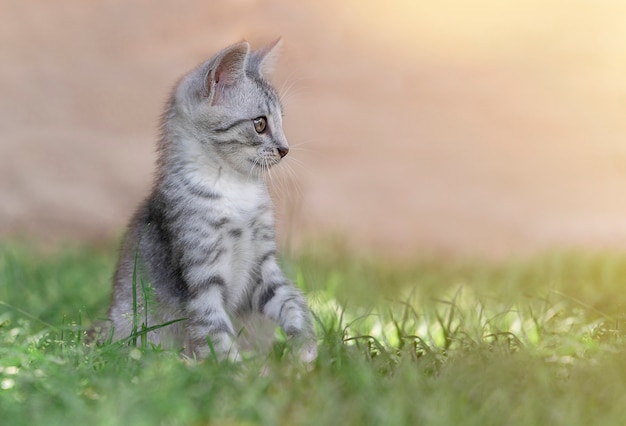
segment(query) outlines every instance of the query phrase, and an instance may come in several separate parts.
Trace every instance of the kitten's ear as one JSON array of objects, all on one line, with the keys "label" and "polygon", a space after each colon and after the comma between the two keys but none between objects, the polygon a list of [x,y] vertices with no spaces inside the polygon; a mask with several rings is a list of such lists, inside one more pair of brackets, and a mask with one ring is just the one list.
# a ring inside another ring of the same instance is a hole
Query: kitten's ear
[{"label": "kitten's ear", "polygon": [[264,47],[251,53],[247,63],[247,70],[259,74],[263,75],[272,72],[280,54],[281,48],[283,43],[280,37],[278,39]]},{"label": "kitten's ear", "polygon": [[232,85],[245,77],[246,64],[250,48],[248,42],[243,41],[226,48],[216,55],[211,62],[204,80],[205,96],[209,98],[211,104],[216,101],[216,97],[224,88]]}]

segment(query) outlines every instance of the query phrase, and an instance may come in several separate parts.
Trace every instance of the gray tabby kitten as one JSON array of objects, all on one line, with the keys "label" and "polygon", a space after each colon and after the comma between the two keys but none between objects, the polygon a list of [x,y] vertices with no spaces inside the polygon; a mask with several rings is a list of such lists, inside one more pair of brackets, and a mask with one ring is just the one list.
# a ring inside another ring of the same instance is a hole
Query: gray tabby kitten
[{"label": "gray tabby kitten", "polygon": [[[264,179],[264,172],[281,160],[290,150],[282,128],[281,106],[276,92],[262,74],[276,55],[278,41],[258,51],[250,52],[248,42],[242,42],[226,48],[182,78],[172,95],[163,118],[157,173],[152,192],[139,208],[131,222],[123,244],[114,280],[114,289],[110,315],[115,339],[128,337],[133,329],[133,275],[136,270],[137,303],[140,320],[146,315],[149,327],[181,318],[188,319],[148,332],[148,340],[152,343],[184,348],[187,355],[205,359],[211,352],[208,340],[219,357],[238,360],[240,356],[235,340],[237,332],[231,319],[256,312],[278,323],[288,335],[299,341],[300,358],[308,362],[316,358],[317,351],[311,313],[301,292],[287,280],[277,263],[273,213],[271,201]],[[140,284],[142,280],[151,285],[153,294],[146,313]]]}]

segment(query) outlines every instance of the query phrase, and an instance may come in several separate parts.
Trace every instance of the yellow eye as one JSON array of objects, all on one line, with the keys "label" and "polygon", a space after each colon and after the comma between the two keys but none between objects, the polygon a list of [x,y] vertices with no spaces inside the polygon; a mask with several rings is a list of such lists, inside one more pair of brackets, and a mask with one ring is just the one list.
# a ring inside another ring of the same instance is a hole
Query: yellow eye
[{"label": "yellow eye", "polygon": [[261,116],[253,120],[254,127],[256,132],[260,134],[264,132],[265,131],[267,126],[267,122],[266,117]]}]

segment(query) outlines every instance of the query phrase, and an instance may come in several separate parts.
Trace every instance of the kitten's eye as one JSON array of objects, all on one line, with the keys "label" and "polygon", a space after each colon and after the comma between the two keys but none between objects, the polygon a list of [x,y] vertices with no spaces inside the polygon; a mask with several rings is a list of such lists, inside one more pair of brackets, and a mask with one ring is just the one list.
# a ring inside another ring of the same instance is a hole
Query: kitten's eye
[{"label": "kitten's eye", "polygon": [[260,134],[261,134],[265,131],[267,126],[267,122],[266,117],[261,116],[253,120],[254,127],[256,132]]}]

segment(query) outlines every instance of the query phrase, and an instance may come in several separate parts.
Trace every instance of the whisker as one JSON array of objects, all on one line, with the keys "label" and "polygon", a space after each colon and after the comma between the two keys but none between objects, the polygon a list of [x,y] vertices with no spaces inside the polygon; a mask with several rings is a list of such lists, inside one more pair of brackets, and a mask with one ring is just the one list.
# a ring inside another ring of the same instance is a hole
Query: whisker
[{"label": "whisker", "polygon": [[290,150],[295,151],[313,153],[317,153],[320,151],[318,150],[312,149],[304,147],[303,147],[300,145],[290,145]]},{"label": "whisker", "polygon": [[309,166],[305,163],[296,157],[294,156],[289,159],[289,160],[286,165],[288,165],[291,163],[295,163],[293,164],[299,167],[303,169],[302,170],[308,174],[313,174],[313,172]]},{"label": "whisker", "polygon": [[253,173],[257,172],[256,171],[256,168],[261,168],[261,172],[263,171],[262,167],[259,162],[260,159],[257,157],[255,157],[254,161],[251,167],[247,177],[247,182],[249,183],[252,177]]},{"label": "whisker", "polygon": [[287,189],[287,193],[291,192],[291,190],[294,190],[297,196],[300,197],[302,196],[302,189],[299,182],[297,178],[297,174],[290,164],[286,162],[283,165],[283,169],[285,172],[283,175],[285,185]]},{"label": "whisker", "polygon": [[287,163],[283,163],[281,168],[280,169],[280,178],[282,189],[283,187],[282,192],[287,195],[285,196],[290,196],[291,188],[289,184],[290,182],[288,178],[289,177],[287,172],[289,171],[288,165]]},{"label": "whisker", "polygon": [[263,165],[269,179],[270,185],[270,187],[274,187],[275,186],[274,179],[272,173],[271,168],[269,164],[269,160],[268,159],[264,157],[263,160]]}]

